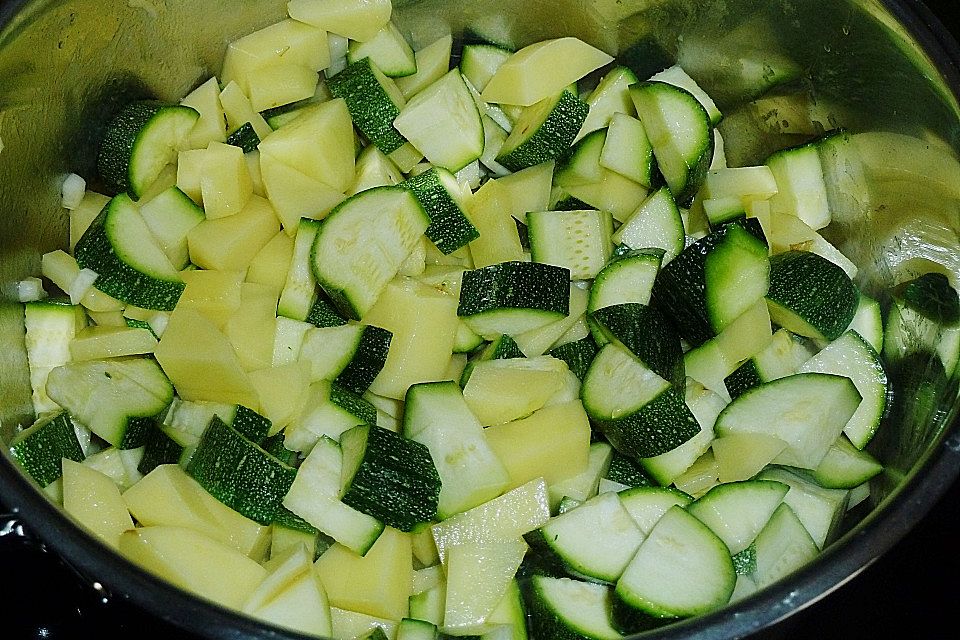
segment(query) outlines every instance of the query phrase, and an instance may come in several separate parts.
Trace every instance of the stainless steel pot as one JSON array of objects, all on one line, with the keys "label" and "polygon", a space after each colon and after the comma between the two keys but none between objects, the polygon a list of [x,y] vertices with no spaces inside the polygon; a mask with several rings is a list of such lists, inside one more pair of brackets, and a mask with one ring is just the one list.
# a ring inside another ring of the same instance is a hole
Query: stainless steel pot
[{"label": "stainless steel pot", "polygon": [[[470,30],[515,46],[558,35],[575,35],[642,68],[655,53],[679,61],[714,96],[726,116],[721,126],[732,166],[761,162],[771,150],[804,141],[828,128],[894,131],[938,140],[960,151],[960,49],[924,6],[915,0],[461,0],[395,0],[395,18],[416,43],[425,43],[449,29],[456,36]],[[0,285],[38,273],[40,254],[67,244],[67,218],[59,203],[59,187],[65,174],[76,171],[96,185],[95,147],[106,118],[126,99],[148,95],[174,101],[217,70],[226,42],[284,16],[283,0],[233,2],[177,0],[0,0]],[[955,385],[935,375],[931,362],[920,359],[906,375],[895,376],[894,407],[872,446],[887,468],[873,483],[870,501],[846,523],[846,533],[814,563],[772,587],[723,610],[652,633],[657,638],[731,638],[751,635],[832,592],[890,549],[925,515],[960,473],[960,432]],[[192,597],[143,572],[84,534],[38,491],[3,453],[0,457],[0,498],[85,575],[150,612],[196,634],[217,638],[296,638]],[[834,240],[861,267],[859,285],[882,300],[891,284],[936,262],[953,275],[960,274],[960,202],[944,201],[935,206],[906,206],[907,199],[878,199],[865,206],[854,203],[837,212]],[[21,305],[4,296],[0,301],[0,444],[32,420]],[[750,95],[734,80],[742,52],[793,60],[802,70],[801,79],[764,96]],[[818,117],[795,119],[797,104]]]}]

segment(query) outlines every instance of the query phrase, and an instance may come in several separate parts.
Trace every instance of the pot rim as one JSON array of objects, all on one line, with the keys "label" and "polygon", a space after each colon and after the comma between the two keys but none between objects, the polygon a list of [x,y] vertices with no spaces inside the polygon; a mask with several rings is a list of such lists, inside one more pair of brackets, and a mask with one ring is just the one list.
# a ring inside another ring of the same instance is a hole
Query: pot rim
[{"label": "pot rim", "polygon": [[[723,609],[630,638],[692,639],[745,637],[764,630],[833,593],[885,554],[920,522],[960,476],[960,403],[955,403],[936,447],[931,447],[898,485],[870,514],[805,567],[763,590]],[[26,523],[31,532],[87,580],[100,582],[106,592],[186,631],[217,640],[244,638],[267,638],[308,640],[317,638],[266,625],[254,619],[188,593],[138,567],[93,538],[42,494],[7,455],[0,455],[0,492],[6,505]],[[927,54],[955,97],[960,101],[960,43],[922,0],[879,0]],[[0,32],[26,4],[30,0],[7,0],[0,3]]]}]

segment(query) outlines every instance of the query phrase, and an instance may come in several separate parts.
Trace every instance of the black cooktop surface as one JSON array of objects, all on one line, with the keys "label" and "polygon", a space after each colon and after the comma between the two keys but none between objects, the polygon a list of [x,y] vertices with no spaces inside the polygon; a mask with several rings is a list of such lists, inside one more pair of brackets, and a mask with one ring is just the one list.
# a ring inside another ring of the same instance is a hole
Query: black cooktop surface
[{"label": "black cooktop surface", "polygon": [[[960,571],[960,482],[954,484],[924,520],[887,554],[828,597],[791,616],[788,620],[754,637],[758,640],[802,639],[833,640],[879,639],[901,634],[908,628],[910,638],[934,639],[954,636],[943,631],[954,627],[958,601],[956,584]],[[0,639],[105,640],[160,638],[180,640],[200,640],[126,603],[107,598],[82,582],[53,553],[43,552],[29,534],[21,535],[17,522],[0,522]],[[956,0],[926,2],[954,34],[960,37],[960,18],[956,14]],[[8,511],[0,502],[0,515]]]}]

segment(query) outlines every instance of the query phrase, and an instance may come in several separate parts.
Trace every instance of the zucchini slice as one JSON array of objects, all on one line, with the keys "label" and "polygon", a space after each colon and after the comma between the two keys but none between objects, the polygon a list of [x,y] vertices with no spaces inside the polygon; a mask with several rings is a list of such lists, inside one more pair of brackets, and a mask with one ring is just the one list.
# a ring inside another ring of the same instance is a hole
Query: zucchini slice
[{"label": "zucchini slice", "polygon": [[569,269],[573,280],[592,280],[609,260],[613,249],[611,238],[613,224],[612,215],[608,211],[588,210],[570,211],[527,211],[527,221],[531,258],[535,262],[555,265]]},{"label": "zucchini slice", "polygon": [[385,154],[394,152],[406,143],[406,139],[393,127],[393,123],[406,103],[405,99],[393,80],[387,77],[383,73],[368,56],[354,62],[327,82],[332,95],[345,101],[354,124],[367,139]]},{"label": "zucchini slice", "polygon": [[99,275],[93,285],[100,291],[129,304],[148,309],[171,312],[185,288],[183,280],[151,233],[137,206],[127,194],[121,194],[111,199],[77,243],[74,253],[79,267],[90,269]]},{"label": "zucchini slice", "polygon": [[78,440],[73,424],[67,411],[47,413],[39,418],[29,427],[16,435],[10,445],[10,454],[41,487],[45,487],[62,476],[61,461],[66,458],[78,462],[83,461],[85,456]]},{"label": "zucchini slice", "polygon": [[341,500],[348,505],[402,531],[409,532],[418,524],[431,521],[437,517],[441,480],[427,446],[381,427],[361,424],[343,433],[340,439],[343,456],[343,468],[341,478]]},{"label": "zucchini slice", "polygon": [[537,575],[532,577],[527,598],[531,627],[537,638],[550,638],[556,640],[617,640],[623,637],[612,625],[611,614],[612,591],[609,586],[567,578]]},{"label": "zucchini slice", "polygon": [[467,217],[464,210],[459,183],[454,175],[441,167],[432,167],[426,171],[408,179],[403,184],[413,192],[430,218],[430,224],[427,228],[425,234],[443,254],[448,255],[468,244],[479,237],[480,233]]},{"label": "zucchini slice", "polygon": [[694,95],[684,89],[665,82],[649,81],[630,86],[631,97],[651,143],[661,173],[681,206],[688,206],[706,178],[713,156],[715,140],[709,115]]},{"label": "zucchini slice", "polygon": [[772,321],[797,334],[827,342],[837,339],[846,329],[854,317],[859,303],[859,291],[841,267],[812,252],[793,250],[770,257],[769,289],[766,295]]},{"label": "zucchini slice", "polygon": [[110,121],[104,134],[97,160],[100,176],[114,193],[127,192],[136,200],[149,188],[167,166],[176,162],[179,146],[200,118],[199,112],[190,107],[165,103],[153,100],[142,100],[129,103]]},{"label": "zucchini slice", "polygon": [[495,161],[513,172],[561,157],[571,146],[586,119],[589,109],[588,105],[571,92],[563,90],[559,94],[546,98],[523,110],[519,118],[501,148]]},{"label": "zucchini slice", "polygon": [[312,268],[318,282],[338,309],[347,317],[358,320],[371,308],[390,280],[395,277],[404,261],[413,250],[430,223],[429,217],[411,191],[400,186],[384,186],[361,192],[350,198],[333,210],[323,222],[316,236],[312,249]]}]

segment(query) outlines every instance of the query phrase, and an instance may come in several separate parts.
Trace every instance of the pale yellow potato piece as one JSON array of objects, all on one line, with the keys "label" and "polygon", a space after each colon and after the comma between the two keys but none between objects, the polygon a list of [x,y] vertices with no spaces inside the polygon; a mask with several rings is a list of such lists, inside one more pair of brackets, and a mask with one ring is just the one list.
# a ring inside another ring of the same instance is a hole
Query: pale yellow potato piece
[{"label": "pale yellow potato piece", "polygon": [[251,261],[246,271],[246,281],[268,285],[280,291],[284,286],[294,250],[294,239],[284,231],[280,231],[264,245]]},{"label": "pale yellow potato piece", "polygon": [[207,147],[200,173],[200,188],[204,211],[208,220],[226,217],[239,213],[246,205],[253,193],[253,185],[242,149],[236,146],[218,142],[211,142]]},{"label": "pale yellow potato piece", "polygon": [[[224,85],[234,81],[253,99],[253,77],[260,69],[279,62],[301,67],[315,74],[329,66],[331,61],[326,31],[294,19],[284,19],[235,40],[228,45],[224,58],[221,79]],[[261,111],[254,101],[254,108]]]},{"label": "pale yellow potato piece", "polygon": [[545,407],[528,417],[505,424],[487,428],[486,433],[488,443],[507,469],[511,479],[511,486],[518,487],[536,478],[543,478],[548,484],[562,480],[585,469],[589,461],[590,439],[590,427],[588,419],[580,401],[575,401]]},{"label": "pale yellow potato piece", "polygon": [[123,556],[147,570],[185,590],[229,608],[239,609],[266,576],[267,571],[257,562],[224,544],[191,529],[169,526],[150,526],[127,531],[120,535],[119,550]]},{"label": "pale yellow potato piece", "polygon": [[243,405],[255,411],[260,409],[259,397],[230,342],[216,326],[195,310],[178,307],[172,314],[154,355],[183,400],[205,400]]},{"label": "pale yellow potato piece", "polygon": [[305,107],[302,113],[261,142],[259,149],[262,155],[269,155],[282,160],[308,177],[321,182],[342,193],[349,187],[354,178],[355,164],[353,124],[345,100],[337,98],[321,103]]},{"label": "pale yellow potato piece", "polygon": [[243,281],[243,271],[228,271],[200,269],[183,271],[183,278],[186,285],[177,304],[177,309],[188,309],[198,312],[217,327],[222,329],[231,316],[239,309],[241,302],[241,285]]},{"label": "pale yellow potato piece", "polygon": [[283,155],[275,156],[266,151],[261,151],[260,158],[261,173],[265,191],[279,218],[285,232],[291,237],[296,234],[301,217],[321,219],[346,198],[344,193],[288,164]]},{"label": "pale yellow potato piece", "polygon": [[310,380],[304,366],[297,362],[284,365],[265,368],[250,372],[249,377],[261,400],[261,414],[270,419],[272,424],[268,435],[276,434],[296,418],[307,399]]},{"label": "pale yellow potato piece", "polygon": [[206,148],[210,142],[226,142],[225,120],[222,106],[220,102],[220,87],[217,77],[211,77],[182,99],[180,104],[194,109],[201,115],[185,138],[184,143],[186,149],[199,149]]},{"label": "pale yellow potato piece", "polygon": [[339,543],[334,545],[321,555],[315,564],[332,606],[387,619],[399,620],[407,614],[409,597],[412,591],[412,551],[410,535],[386,526],[382,534],[364,556],[360,556]]},{"label": "pale yellow potato piece", "polygon": [[134,528],[134,523],[121,496],[120,490],[111,478],[101,472],[77,462],[64,458],[62,462],[63,474],[62,478],[63,506],[66,512],[107,545],[115,549],[119,547],[120,536],[123,532]]},{"label": "pale yellow potato piece", "polygon": [[518,51],[501,65],[485,87],[481,95],[485,101],[512,105],[529,106],[551,96],[559,94],[564,88],[595,70],[613,61],[610,55],[574,37],[564,37],[535,43]]},{"label": "pale yellow potato piece", "polygon": [[477,361],[463,390],[465,402],[483,426],[499,425],[528,416],[542,408],[551,397],[564,385],[568,368],[565,362],[546,354],[531,358],[518,358]]},{"label": "pale yellow potato piece", "polygon": [[337,34],[346,38],[362,42],[373,38],[389,21],[392,14],[392,0],[342,0],[335,2],[324,0],[291,0],[287,6],[288,15],[297,20]]},{"label": "pale yellow potato piece", "polygon": [[522,537],[507,540],[477,544],[469,542],[452,546],[447,550],[446,563],[446,573],[447,577],[444,618],[444,628],[463,634],[482,634],[492,630],[486,621],[503,598],[521,563],[528,547]]},{"label": "pale yellow potato piece", "polygon": [[270,540],[270,527],[261,525],[226,506],[211,495],[177,464],[166,464],[158,466],[121,494],[126,507],[139,523],[145,526],[173,526],[191,529],[220,542],[257,561],[261,560],[265,554]]},{"label": "pale yellow potato piece", "polygon": [[208,219],[201,222],[188,233],[187,240],[191,262],[203,269],[231,271],[245,271],[256,256],[276,235],[280,230],[279,220],[270,202],[266,199],[252,194],[243,209],[235,215],[216,219]]},{"label": "pale yellow potato piece", "polygon": [[490,179],[470,199],[465,212],[468,218],[479,232],[480,236],[469,244],[469,249],[475,268],[479,268],[503,262],[522,261],[524,253],[517,231],[515,220],[511,214],[512,206],[511,192],[500,185],[498,180]]},{"label": "pale yellow potato piece", "polygon": [[362,319],[365,324],[381,327],[393,333],[387,358],[383,368],[370,386],[370,391],[381,396],[402,400],[411,384],[442,379],[448,367],[453,349],[457,326],[457,298],[410,278],[399,278],[390,282],[375,304]]}]

